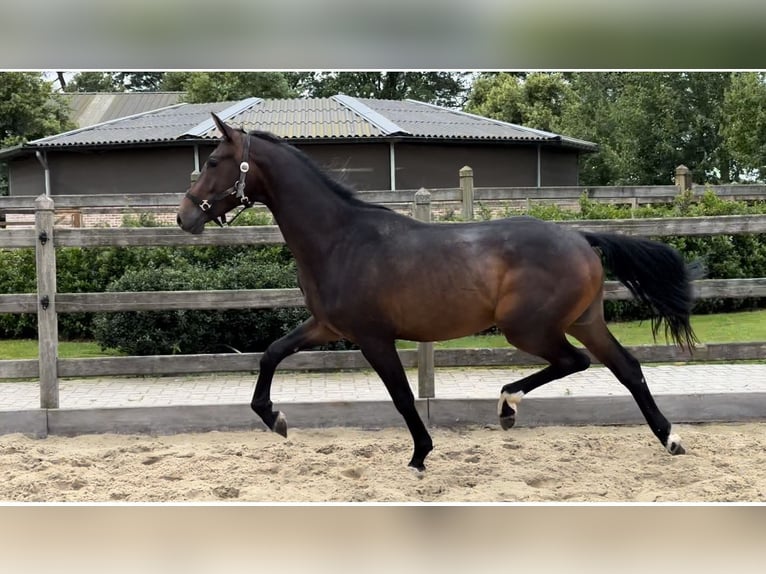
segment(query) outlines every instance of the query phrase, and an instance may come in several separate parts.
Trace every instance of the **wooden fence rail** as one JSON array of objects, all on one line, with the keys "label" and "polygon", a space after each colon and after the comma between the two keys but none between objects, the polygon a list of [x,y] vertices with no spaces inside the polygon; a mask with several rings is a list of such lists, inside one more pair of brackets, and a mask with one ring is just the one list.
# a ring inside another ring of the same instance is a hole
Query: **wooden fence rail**
[{"label": "wooden fence rail", "polygon": [[[56,313],[149,311],[190,309],[201,310],[228,309],[260,309],[304,306],[303,294],[296,288],[276,289],[129,292],[56,293]],[[698,280],[693,282],[695,297],[702,299],[715,298],[735,298],[766,297],[766,278],[750,278],[746,279],[716,279]],[[33,293],[21,294],[0,294],[0,313],[18,314],[23,313],[33,313],[37,312],[38,296]],[[628,289],[619,282],[606,281],[604,296],[605,300],[625,300],[633,298]]]},{"label": "wooden fence rail", "polygon": [[[209,355],[99,358],[93,359],[58,359],[57,314],[70,312],[135,311],[176,309],[247,308],[295,307],[303,305],[303,298],[297,289],[120,293],[58,293],[55,284],[56,268],[55,247],[235,245],[259,245],[284,243],[279,229],[272,226],[208,229],[204,235],[193,236],[173,228],[53,229],[54,204],[50,198],[42,196],[36,200],[36,229],[7,229],[0,231],[0,248],[35,248],[38,278],[37,293],[0,295],[0,313],[38,313],[40,356],[35,360],[0,361],[0,378],[40,378],[42,408],[58,408],[58,378],[103,375],[180,374],[219,371],[252,371],[257,369],[260,353]],[[559,222],[571,228],[649,236],[764,233],[766,229],[766,215]],[[479,350],[434,350],[432,344],[427,343],[412,351],[400,351],[406,366],[417,366],[419,371],[419,393],[421,397],[434,397],[433,371],[436,366],[504,365],[535,364],[538,360],[513,349]],[[740,343],[729,345],[706,345],[690,356],[673,347],[658,345],[631,348],[640,361],[732,360],[763,358],[766,343]],[[703,280],[693,283],[698,297],[766,297],[766,278]],[[343,369],[368,367],[359,352],[303,352],[285,361],[285,369]],[[429,220],[433,198],[440,194],[423,189],[414,196],[413,213],[418,219]],[[622,284],[607,282],[606,299],[626,299],[631,296]]]},{"label": "wooden fence rail", "polygon": [[[473,186],[473,177],[468,178],[463,176],[463,187],[447,188],[429,188],[432,203],[451,202],[521,201],[546,202],[576,202],[584,195],[593,201],[630,204],[659,204],[672,202],[678,197],[679,188],[673,185],[657,186],[592,186],[530,187],[487,187]],[[106,210],[115,208],[135,211],[165,209],[174,212],[183,197],[182,193],[156,193],[152,194],[88,195],[57,195],[53,197],[57,210]],[[692,197],[699,198],[709,189],[723,199],[758,201],[766,201],[766,185],[756,184],[740,184],[736,185],[696,185],[691,190]],[[402,190],[377,190],[356,192],[360,198],[369,202],[387,204],[410,204],[416,189]],[[33,213],[35,209],[35,197],[29,196],[0,197],[0,212],[11,213]]]},{"label": "wooden fence rail", "polygon": [[[175,375],[234,372],[256,372],[263,353],[224,353],[210,354],[110,357],[57,359],[58,377]],[[700,362],[749,360],[766,357],[766,342],[745,342],[741,343],[709,344],[697,347],[693,356],[671,345],[647,345],[626,347],[640,362]],[[486,349],[435,349],[433,359],[433,367],[510,366],[524,366],[544,364],[541,359],[509,347]],[[286,358],[279,368],[298,371],[330,371],[368,369],[369,365],[359,351],[305,351]],[[39,377],[39,361],[35,359],[0,361],[2,378],[34,379]],[[405,368],[420,368],[420,350],[407,349],[398,351]],[[599,364],[596,358],[592,357],[593,364]]]},{"label": "wooden fence rail", "polygon": [[[163,227],[131,228],[57,228],[53,240],[56,247],[205,246],[260,245],[284,244],[284,240],[277,226],[244,227],[212,228],[200,235],[190,235],[179,228]],[[687,236],[757,234],[766,232],[766,215],[735,215],[707,217],[649,218],[643,219],[562,221],[557,224],[573,229],[601,232],[608,232],[647,237],[657,237],[678,235]],[[13,248],[36,247],[37,235],[34,229],[12,229],[0,232],[0,248]]]}]

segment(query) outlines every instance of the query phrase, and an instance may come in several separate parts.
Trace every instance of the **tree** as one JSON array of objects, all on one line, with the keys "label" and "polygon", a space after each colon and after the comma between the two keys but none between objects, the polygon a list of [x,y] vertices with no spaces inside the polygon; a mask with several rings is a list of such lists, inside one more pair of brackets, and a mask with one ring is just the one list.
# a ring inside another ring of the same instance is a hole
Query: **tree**
[{"label": "tree", "polygon": [[338,94],[343,94],[355,97],[398,100],[412,99],[449,107],[462,107],[467,89],[466,80],[469,74],[450,72],[411,72],[396,71],[392,72],[333,72],[299,73],[290,77],[296,90],[302,95],[310,97],[328,97]]},{"label": "tree", "polygon": [[688,137],[685,143],[685,159],[694,164],[693,170],[698,183],[711,182],[716,183],[721,182],[726,183],[737,177],[735,165],[732,160],[731,151],[725,139],[722,128],[726,126],[727,121],[724,117],[724,109],[726,94],[730,89],[733,79],[738,75],[730,72],[695,72],[682,75],[687,84],[686,99],[689,104]]},{"label": "tree", "polygon": [[50,83],[44,80],[40,73],[22,72],[2,72],[0,76],[0,146],[7,147],[18,144],[30,139],[34,139],[62,131],[62,127],[68,124],[68,108],[66,103],[55,94]]},{"label": "tree", "polygon": [[750,178],[754,177],[760,180],[766,179],[766,77],[763,73],[747,72],[734,74],[731,84],[724,97],[723,108],[722,135],[733,160],[736,175],[742,174]]},{"label": "tree", "polygon": [[690,168],[697,183],[728,181],[731,174],[731,158],[719,128],[722,123],[722,102],[731,80],[731,73],[667,72],[659,73],[583,72],[571,74],[570,79],[575,99],[563,111],[560,125],[561,133],[599,143],[600,152],[583,156],[580,181],[585,185],[654,185],[671,183],[675,168],[681,163]]},{"label": "tree", "polygon": [[186,92],[185,101],[192,103],[201,103],[237,100],[249,97],[278,98],[289,98],[297,95],[288,82],[286,74],[279,72],[168,72],[163,79],[161,86],[163,90],[178,91]]},{"label": "tree", "polygon": [[[738,168],[732,161],[732,140],[725,140],[722,127],[729,123],[724,117],[723,102],[735,75],[729,72],[582,72],[578,73],[481,74],[472,87],[467,109],[478,114],[595,142],[600,146],[599,153],[582,155],[580,180],[583,185],[666,184],[671,182],[676,166],[682,163],[691,169],[697,183],[729,181]],[[756,104],[747,98],[738,108],[732,103],[730,115],[738,115],[752,125],[755,115],[743,112]],[[747,161],[752,163],[752,153]]]},{"label": "tree", "polygon": [[[60,95],[54,92],[52,84],[44,79],[40,72],[1,72],[0,77],[0,149],[20,144],[24,142],[75,128],[69,117],[69,107]],[[0,162],[0,195],[8,192],[7,173],[7,165]]]},{"label": "tree", "polygon": [[538,73],[522,74],[521,73],[482,74],[473,84],[466,106],[466,111],[480,115],[528,127],[550,131],[559,130],[560,118],[564,109],[571,104],[573,96],[571,87],[562,73]]},{"label": "tree", "polygon": [[166,72],[118,72],[113,74],[116,81],[124,86],[125,90],[133,92],[142,91],[157,91],[161,89],[162,83]]},{"label": "tree", "polygon": [[165,73],[161,72],[81,72],[76,74],[63,89],[68,92],[89,92],[156,91],[160,89]]},{"label": "tree", "polygon": [[684,152],[684,141],[687,137],[684,114],[688,111],[688,102],[673,84],[672,74],[660,73],[632,73],[619,76],[617,97],[612,106],[615,130],[609,142],[614,148],[617,163],[618,183],[632,185],[659,185],[671,183],[675,167],[684,162],[694,171],[696,166]]},{"label": "tree", "polygon": [[522,84],[518,76],[507,73],[486,73],[479,76],[473,83],[466,103],[465,110],[471,113],[521,125],[524,123],[523,108],[524,97]]},{"label": "tree", "polygon": [[114,74],[106,72],[81,72],[76,74],[65,86],[64,91],[69,92],[111,92],[124,91],[124,85],[115,78]]},{"label": "tree", "polygon": [[599,144],[599,152],[586,154],[581,157],[580,174],[579,180],[581,185],[608,185],[616,183],[620,175],[618,169],[618,156],[611,140],[617,129],[616,125],[619,120],[614,111],[614,103],[617,98],[619,76],[613,73],[574,74],[570,81],[574,97],[567,108],[562,111],[561,124],[561,134],[572,136]]}]

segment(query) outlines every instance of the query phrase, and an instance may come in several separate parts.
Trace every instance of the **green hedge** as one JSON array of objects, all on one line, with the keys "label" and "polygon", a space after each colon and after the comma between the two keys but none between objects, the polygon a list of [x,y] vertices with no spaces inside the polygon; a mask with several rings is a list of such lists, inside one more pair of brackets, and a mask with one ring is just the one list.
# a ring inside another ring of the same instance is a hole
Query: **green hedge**
[{"label": "green hedge", "polygon": [[[294,327],[309,315],[303,308],[259,310],[249,309],[222,310],[185,310],[146,312],[120,312],[100,314],[95,321],[94,336],[104,348],[115,348],[131,355],[224,352],[231,348],[244,352],[264,350],[268,344]],[[293,263],[283,264],[250,255],[243,255],[214,268],[197,265],[181,260],[172,266],[132,269],[109,285],[109,291],[135,291],[278,288],[295,286],[295,271]]]},{"label": "green hedge", "polygon": [[[271,261],[281,264],[288,264],[293,258],[285,246],[254,247],[250,246],[232,246],[228,247],[134,247],[60,248],[56,250],[57,264],[57,288],[59,292],[83,293],[107,291],[113,281],[117,280],[130,271],[149,268],[158,269],[188,264],[209,268],[214,268],[245,254],[255,254],[259,261]],[[32,293],[36,292],[35,254],[33,249],[0,249],[0,293]],[[94,340],[94,320],[96,315],[92,313],[67,313],[59,315],[59,335],[62,340]],[[0,314],[0,339],[35,338],[37,331],[37,319],[35,314]],[[246,213],[237,221],[237,225],[258,225],[271,223],[271,218],[267,214],[253,210]],[[127,226],[157,227],[156,219],[150,215],[124,218],[123,224]]]}]

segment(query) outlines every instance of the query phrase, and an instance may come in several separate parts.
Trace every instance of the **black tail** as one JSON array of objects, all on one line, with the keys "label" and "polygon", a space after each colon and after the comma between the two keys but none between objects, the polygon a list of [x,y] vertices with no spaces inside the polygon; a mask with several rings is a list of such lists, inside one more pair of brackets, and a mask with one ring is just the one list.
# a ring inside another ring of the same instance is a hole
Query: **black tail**
[{"label": "black tail", "polygon": [[691,281],[704,272],[699,264],[687,265],[675,249],[659,242],[622,235],[582,232],[589,244],[599,249],[602,255],[605,268],[609,269],[630,291],[636,299],[648,305],[653,310],[652,329],[655,340],[664,321],[666,334],[677,344],[692,350],[698,340],[690,324],[690,315],[693,304]]}]

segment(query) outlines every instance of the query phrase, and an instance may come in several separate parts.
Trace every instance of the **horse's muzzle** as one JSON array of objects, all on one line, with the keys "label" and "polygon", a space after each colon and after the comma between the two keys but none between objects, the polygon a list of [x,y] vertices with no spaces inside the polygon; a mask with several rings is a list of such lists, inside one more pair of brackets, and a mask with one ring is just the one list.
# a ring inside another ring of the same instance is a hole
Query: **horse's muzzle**
[{"label": "horse's muzzle", "polygon": [[179,212],[176,219],[177,223],[182,230],[194,234],[199,234],[203,232],[206,222],[204,218],[198,216],[182,217],[181,211]]}]

